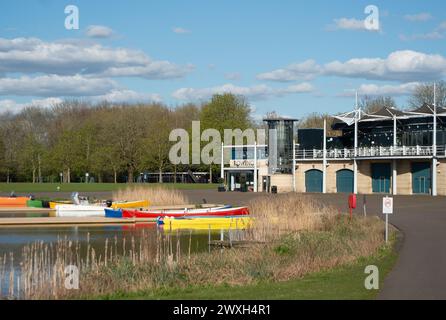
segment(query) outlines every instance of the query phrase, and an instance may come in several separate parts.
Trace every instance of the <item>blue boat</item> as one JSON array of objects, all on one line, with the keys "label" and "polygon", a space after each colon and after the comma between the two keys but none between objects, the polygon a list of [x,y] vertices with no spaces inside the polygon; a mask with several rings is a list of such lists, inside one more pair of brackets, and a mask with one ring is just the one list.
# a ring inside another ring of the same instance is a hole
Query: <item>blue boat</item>
[{"label": "blue boat", "polygon": [[105,217],[110,218],[122,218],[122,209],[116,209],[108,208],[104,208],[105,212]]}]

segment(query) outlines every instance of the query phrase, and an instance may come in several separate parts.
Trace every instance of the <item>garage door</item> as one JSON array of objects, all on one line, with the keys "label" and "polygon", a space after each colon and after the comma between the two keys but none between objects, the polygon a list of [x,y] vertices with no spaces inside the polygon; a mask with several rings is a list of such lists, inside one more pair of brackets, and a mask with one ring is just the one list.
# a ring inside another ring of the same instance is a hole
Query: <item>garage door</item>
[{"label": "garage door", "polygon": [[431,186],[431,169],[430,162],[413,162],[412,165],[412,190],[414,194],[429,194]]},{"label": "garage door", "polygon": [[336,182],[337,192],[342,193],[353,193],[354,185],[354,174],[352,170],[344,169],[337,171],[336,176]]},{"label": "garage door", "polygon": [[390,163],[373,163],[371,168],[372,170],[372,191],[375,193],[390,193],[390,185],[391,167]]},{"label": "garage door", "polygon": [[322,192],[322,185],[323,175],[322,171],[314,169],[310,170],[307,170],[305,174],[305,178],[306,192]]}]

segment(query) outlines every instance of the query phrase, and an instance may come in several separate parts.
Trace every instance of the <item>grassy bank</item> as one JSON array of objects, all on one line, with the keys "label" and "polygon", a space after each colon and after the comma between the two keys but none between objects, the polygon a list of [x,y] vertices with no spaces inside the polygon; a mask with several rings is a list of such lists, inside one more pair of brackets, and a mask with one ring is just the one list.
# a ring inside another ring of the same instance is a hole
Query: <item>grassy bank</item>
[{"label": "grassy bank", "polygon": [[[115,184],[113,183],[72,183],[68,184],[48,183],[35,184],[31,183],[0,183],[0,192],[10,193],[12,191],[19,193],[46,192],[54,192],[58,191],[67,192],[72,192],[76,191],[81,192],[92,192],[111,191],[115,191],[126,188],[130,184],[120,183]],[[187,184],[161,183],[163,184],[155,183],[151,183],[149,184],[132,184],[135,185],[141,185],[145,187],[150,188],[162,186],[162,187],[182,190],[195,189],[216,189],[218,184]]]},{"label": "grassy bank", "polygon": [[380,289],[386,276],[391,270],[397,260],[397,253],[394,247],[395,239],[387,246],[383,246],[378,253],[370,257],[357,259],[354,263],[320,272],[312,273],[301,278],[280,282],[263,282],[252,285],[230,287],[232,286],[192,287],[177,289],[167,289],[149,292],[138,292],[131,294],[114,294],[100,297],[104,299],[133,299],[198,300],[202,299],[221,300],[240,300],[244,299],[255,300],[277,300],[281,299],[290,300],[298,300],[302,299],[309,300],[334,299],[347,300],[364,300],[376,298],[379,290],[367,290],[364,286],[364,280],[366,276],[364,272],[365,267],[369,265],[376,265],[380,272]]}]

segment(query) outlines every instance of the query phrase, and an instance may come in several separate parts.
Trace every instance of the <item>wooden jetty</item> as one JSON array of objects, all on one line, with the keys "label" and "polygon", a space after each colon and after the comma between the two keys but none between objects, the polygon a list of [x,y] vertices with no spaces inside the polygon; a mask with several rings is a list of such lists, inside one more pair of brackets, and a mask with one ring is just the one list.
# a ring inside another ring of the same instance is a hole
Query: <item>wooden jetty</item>
[{"label": "wooden jetty", "polygon": [[260,244],[264,244],[267,242],[259,241],[238,240],[232,240],[234,241],[228,240],[211,240],[213,241],[209,241],[209,245],[212,246],[222,248],[243,247],[247,247]]},{"label": "wooden jetty", "polygon": [[0,207],[0,214],[5,213],[48,213],[55,210],[48,208],[42,208],[22,207]]},{"label": "wooden jetty", "polygon": [[29,227],[42,226],[88,226],[119,225],[129,225],[141,223],[152,223],[156,221],[155,219],[145,219],[141,218],[135,219],[121,219],[117,218],[95,217],[40,217],[34,218],[0,218],[0,228],[5,227],[18,227],[16,226],[24,227],[31,226]]}]

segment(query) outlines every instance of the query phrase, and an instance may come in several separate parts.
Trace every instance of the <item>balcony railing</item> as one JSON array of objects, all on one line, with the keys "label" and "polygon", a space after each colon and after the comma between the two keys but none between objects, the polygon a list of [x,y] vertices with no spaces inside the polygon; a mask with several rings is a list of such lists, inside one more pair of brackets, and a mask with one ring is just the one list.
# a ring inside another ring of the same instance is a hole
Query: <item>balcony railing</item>
[{"label": "balcony railing", "polygon": [[[392,147],[361,147],[357,148],[357,153],[356,158],[381,157],[428,157],[433,156],[433,146],[398,146]],[[326,149],[326,159],[351,159],[355,157],[355,153],[354,149]],[[319,149],[305,150],[299,149],[301,150],[296,150],[296,159],[323,159],[323,150]],[[446,157],[446,146],[437,146],[437,156]]]}]

